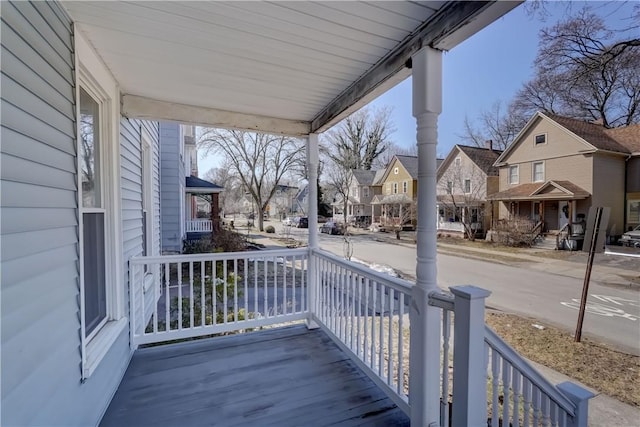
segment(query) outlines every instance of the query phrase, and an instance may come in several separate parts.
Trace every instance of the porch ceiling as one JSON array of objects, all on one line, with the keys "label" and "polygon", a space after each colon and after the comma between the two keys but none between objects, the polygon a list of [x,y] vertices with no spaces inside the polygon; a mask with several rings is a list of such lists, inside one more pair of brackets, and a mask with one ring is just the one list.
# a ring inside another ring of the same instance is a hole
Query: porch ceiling
[{"label": "porch ceiling", "polygon": [[120,84],[123,114],[134,117],[172,120],[225,127],[233,127],[297,135],[322,131],[408,76],[407,60],[424,45],[449,50],[522,2],[407,1],[343,2],[89,2],[69,1],[63,3],[80,31],[84,33]]}]

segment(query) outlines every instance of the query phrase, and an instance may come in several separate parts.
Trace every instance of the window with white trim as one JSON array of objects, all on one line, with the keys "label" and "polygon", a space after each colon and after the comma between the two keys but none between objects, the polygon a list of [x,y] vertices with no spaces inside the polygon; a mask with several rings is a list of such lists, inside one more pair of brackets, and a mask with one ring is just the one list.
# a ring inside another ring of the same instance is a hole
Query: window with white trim
[{"label": "window with white trim", "polygon": [[399,173],[399,169],[400,168],[396,167],[394,169],[394,174],[398,175],[397,174]]},{"label": "window with white trim", "polygon": [[395,182],[393,184],[393,194],[397,194],[398,192],[398,184],[399,183]]},{"label": "window with white trim", "polygon": [[469,179],[465,179],[464,182],[464,193],[467,194],[471,193],[471,180]]},{"label": "window with white trim", "polygon": [[509,178],[509,184],[518,184],[519,182],[519,165],[509,166],[509,175],[508,180]]},{"label": "window with white trim", "polygon": [[363,197],[367,198],[368,196],[369,198],[369,187],[365,186],[364,188],[363,186]]},{"label": "window with white trim", "polygon": [[451,181],[447,181],[447,190],[448,194],[451,194],[453,190],[453,182]]},{"label": "window with white trim", "polygon": [[407,193],[408,191],[408,183],[407,181],[403,181],[403,193]]},{"label": "window with white trim", "polygon": [[540,182],[544,181],[544,162],[540,161],[542,162],[534,162],[532,166],[532,175],[533,173],[532,180],[534,182]]},{"label": "window with white trim", "polygon": [[547,140],[547,136],[546,133],[542,133],[544,134],[539,134],[534,136],[534,144],[537,145],[541,145],[546,144]]},{"label": "window with white trim", "polygon": [[[142,221],[143,235],[142,242],[143,256],[148,256],[152,255],[153,241],[153,190],[152,153],[151,142],[145,132],[142,132],[141,142],[142,156],[142,172],[141,176],[142,198]],[[148,266],[145,263],[144,270],[147,271]]]},{"label": "window with white trim", "polygon": [[461,164],[461,159],[460,157],[456,157],[454,163],[456,167],[459,167]]},{"label": "window with white trim", "polygon": [[77,136],[77,151],[79,226],[80,309],[81,373],[83,381],[91,376],[118,337],[125,330],[127,323],[124,307],[124,296],[122,248],[120,243],[121,229],[119,182],[120,181],[118,140],[119,134],[119,94],[116,83],[81,33],[76,33],[77,71],[76,98]]}]

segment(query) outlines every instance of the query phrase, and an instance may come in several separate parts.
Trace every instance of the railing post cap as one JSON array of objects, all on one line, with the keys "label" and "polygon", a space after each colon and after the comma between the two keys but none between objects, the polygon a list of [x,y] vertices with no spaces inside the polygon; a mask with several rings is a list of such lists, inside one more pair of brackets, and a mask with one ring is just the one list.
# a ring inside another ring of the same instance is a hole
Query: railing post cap
[{"label": "railing post cap", "polygon": [[557,388],[569,398],[574,403],[587,400],[592,398],[596,395],[594,393],[575,383],[570,381],[566,381],[557,385]]},{"label": "railing post cap", "polygon": [[476,286],[470,285],[461,285],[459,286],[454,286],[449,288],[452,293],[457,297],[471,300],[476,299],[486,298],[491,295],[491,292],[485,289]]}]

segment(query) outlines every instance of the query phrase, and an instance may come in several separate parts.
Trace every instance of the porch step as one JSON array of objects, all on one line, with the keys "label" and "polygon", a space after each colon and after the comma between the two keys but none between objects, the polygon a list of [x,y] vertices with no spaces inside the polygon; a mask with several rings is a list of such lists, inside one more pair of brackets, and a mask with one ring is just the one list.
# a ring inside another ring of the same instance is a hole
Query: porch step
[{"label": "porch step", "polygon": [[537,238],[533,246],[538,249],[557,250],[556,238],[556,234],[550,233],[545,233]]}]

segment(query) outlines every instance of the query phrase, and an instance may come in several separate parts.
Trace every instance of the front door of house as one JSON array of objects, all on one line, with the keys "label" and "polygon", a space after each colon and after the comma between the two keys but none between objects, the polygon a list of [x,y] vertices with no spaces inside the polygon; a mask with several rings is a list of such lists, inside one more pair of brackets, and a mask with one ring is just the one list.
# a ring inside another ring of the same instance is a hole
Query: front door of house
[{"label": "front door of house", "polygon": [[559,201],[558,204],[558,225],[559,229],[562,229],[569,221],[569,207],[568,202],[564,201]]}]

